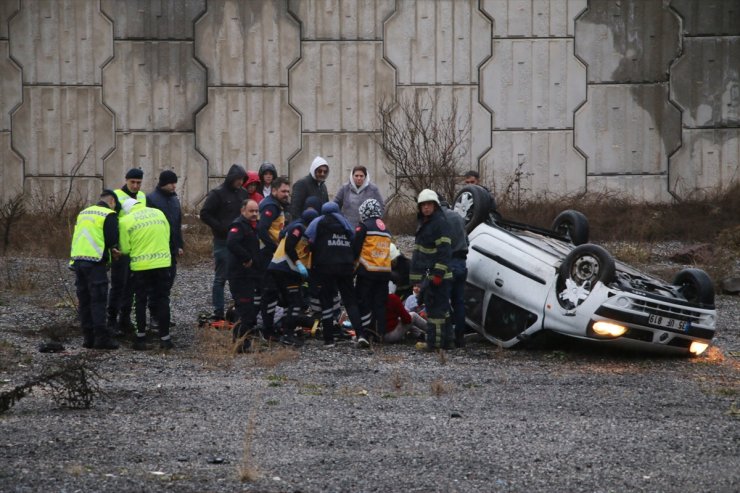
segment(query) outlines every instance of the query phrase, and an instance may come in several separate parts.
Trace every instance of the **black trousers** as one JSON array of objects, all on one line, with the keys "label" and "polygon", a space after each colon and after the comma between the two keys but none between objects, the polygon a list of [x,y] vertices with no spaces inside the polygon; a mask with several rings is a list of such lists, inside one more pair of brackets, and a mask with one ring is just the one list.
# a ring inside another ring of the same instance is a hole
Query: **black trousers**
[{"label": "black trousers", "polygon": [[256,322],[257,311],[255,303],[255,297],[257,292],[258,278],[242,277],[228,279],[230,291],[235,304],[235,308],[240,320],[240,327],[238,332],[233,335],[236,337],[240,337],[253,328]]},{"label": "black trousers", "polygon": [[363,328],[366,334],[374,330],[381,341],[386,331],[386,305],[388,294],[388,280],[377,279],[358,275],[356,283],[356,290]]},{"label": "black trousers", "polygon": [[85,343],[92,344],[95,338],[105,338],[109,336],[106,326],[106,300],[108,292],[108,283],[107,270],[105,264],[77,260],[74,264],[76,292],[79,304],[78,313]]},{"label": "black trousers", "polygon": [[133,303],[133,298],[134,288],[130,268],[130,257],[123,255],[111,263],[111,281],[110,291],[108,294],[108,318],[111,323],[115,323],[116,320],[127,322],[130,320]]},{"label": "black trousers", "polygon": [[302,290],[303,279],[299,275],[277,270],[268,271],[268,276],[272,277],[272,284],[278,288],[280,297],[285,301],[285,314],[282,325],[283,334],[293,335],[300,319],[303,310],[304,302],[304,296]]},{"label": "black trousers", "polygon": [[325,341],[332,341],[334,337],[333,331],[335,303],[334,302],[336,293],[338,292],[353,328],[358,338],[365,337],[355,293],[352,274],[345,274],[325,273],[315,270],[311,273],[315,278],[316,283],[319,287],[319,298],[322,310],[322,325],[324,332],[324,337]]},{"label": "black trousers", "polygon": [[155,318],[158,323],[159,336],[161,340],[169,339],[170,305],[170,267],[159,268],[132,272],[132,276],[136,301],[136,314],[137,338],[146,338],[147,306],[150,302],[155,309]]}]

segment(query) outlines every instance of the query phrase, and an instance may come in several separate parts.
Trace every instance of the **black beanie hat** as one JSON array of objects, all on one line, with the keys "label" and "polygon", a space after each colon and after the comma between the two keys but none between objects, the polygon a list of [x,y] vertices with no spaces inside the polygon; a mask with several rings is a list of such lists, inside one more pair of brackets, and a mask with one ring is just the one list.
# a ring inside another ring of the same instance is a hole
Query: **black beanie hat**
[{"label": "black beanie hat", "polygon": [[143,175],[144,175],[143,171],[139,168],[132,168],[127,173],[126,172],[125,179],[143,179]]},{"label": "black beanie hat", "polygon": [[175,172],[171,170],[165,170],[160,173],[158,184],[159,187],[165,186],[165,185],[178,182],[178,178]]}]

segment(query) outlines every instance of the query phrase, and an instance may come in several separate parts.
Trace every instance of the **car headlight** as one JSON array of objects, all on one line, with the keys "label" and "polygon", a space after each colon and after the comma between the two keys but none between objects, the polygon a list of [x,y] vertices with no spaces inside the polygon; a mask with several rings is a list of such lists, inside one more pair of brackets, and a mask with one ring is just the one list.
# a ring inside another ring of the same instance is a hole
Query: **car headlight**
[{"label": "car headlight", "polygon": [[697,356],[701,354],[708,348],[708,344],[696,341],[693,341],[690,346],[689,348],[689,352]]},{"label": "car headlight", "polygon": [[614,337],[618,337],[624,334],[628,329],[624,326],[609,322],[602,321],[598,321],[593,324],[593,331],[598,335],[603,336]]}]

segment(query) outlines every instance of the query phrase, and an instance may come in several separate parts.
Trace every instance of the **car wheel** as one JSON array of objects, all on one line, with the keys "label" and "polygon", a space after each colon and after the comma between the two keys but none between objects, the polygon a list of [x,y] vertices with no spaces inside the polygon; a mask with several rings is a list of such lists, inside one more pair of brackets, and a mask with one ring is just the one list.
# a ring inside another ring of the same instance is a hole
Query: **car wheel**
[{"label": "car wheel", "polygon": [[583,244],[572,250],[566,257],[560,267],[560,276],[563,280],[568,279],[572,281],[578,286],[583,286],[587,284],[591,287],[599,281],[605,284],[612,282],[615,278],[615,263],[613,258],[610,253],[600,246],[592,244]]},{"label": "car wheel", "polygon": [[487,219],[492,209],[492,198],[489,192],[485,189],[476,185],[465,185],[457,195],[453,207],[454,211],[461,215],[464,220],[466,233],[470,233],[476,227]]},{"label": "car wheel", "polygon": [[714,307],[714,291],[713,284],[709,276],[703,270],[692,268],[688,268],[677,273],[672,284],[678,287],[679,291],[688,302]]},{"label": "car wheel", "polygon": [[574,245],[581,245],[587,243],[589,239],[589,224],[585,215],[578,211],[574,210],[565,210],[556,217],[552,224],[551,229],[560,235],[569,239]]}]

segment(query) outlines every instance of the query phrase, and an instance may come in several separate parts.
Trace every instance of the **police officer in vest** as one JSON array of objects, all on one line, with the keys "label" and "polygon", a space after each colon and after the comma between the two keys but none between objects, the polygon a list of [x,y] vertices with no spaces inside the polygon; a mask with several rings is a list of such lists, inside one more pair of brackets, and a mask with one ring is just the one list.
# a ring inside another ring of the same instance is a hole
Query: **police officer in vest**
[{"label": "police officer in vest", "polygon": [[[115,334],[125,333],[131,330],[131,314],[133,302],[133,286],[130,279],[130,259],[126,255],[122,255],[111,264],[111,287],[108,297],[108,329]],[[146,196],[141,189],[143,177],[143,171],[139,168],[132,168],[126,173],[124,186],[114,191],[118,200],[122,205],[127,199],[134,199],[146,206]],[[119,212],[119,221],[125,213],[122,208]]]},{"label": "police officer in vest", "polygon": [[169,304],[171,255],[170,248],[170,227],[166,217],[160,210],[148,207],[129,197],[122,206],[126,213],[119,223],[121,253],[129,255],[136,303],[136,321],[137,331],[133,349],[138,350],[147,350],[146,324],[148,300],[152,301],[151,306],[156,308],[155,317],[158,321],[159,345],[161,349],[171,349],[173,345],[169,331],[170,308]]},{"label": "police officer in vest", "polygon": [[76,275],[76,290],[79,304],[78,312],[83,334],[83,348],[117,349],[118,345],[112,338],[106,326],[106,299],[108,291],[107,265],[112,257],[117,257],[120,253],[117,248],[119,239],[117,210],[120,206],[114,192],[106,189],[102,193],[98,203],[83,210],[78,214],[71,245],[71,260],[70,265]]},{"label": "police officer in vest", "polygon": [[[362,320],[363,330],[366,334],[371,334],[371,326],[375,326],[375,337],[378,341],[382,341],[386,330],[386,303],[388,295],[388,283],[391,273],[391,261],[390,257],[391,235],[381,218],[382,214],[382,207],[379,201],[375,199],[366,199],[359,207],[359,213],[361,222],[355,229],[355,236],[353,244],[354,255],[358,260],[356,287],[357,297]],[[358,346],[362,347],[368,345],[366,340],[358,337]]]},{"label": "police officer in vest", "polygon": [[337,291],[341,294],[341,299],[357,337],[359,347],[369,347],[362,325],[353,284],[354,256],[352,245],[354,230],[343,215],[339,212],[339,206],[334,202],[328,202],[322,205],[321,215],[310,223],[305,233],[311,246],[312,256],[312,267],[311,274],[319,288],[319,296],[322,312],[322,323],[325,348],[334,347],[334,298]]},{"label": "police officer in vest", "polygon": [[420,192],[417,199],[418,209],[418,224],[411,264],[410,280],[414,283],[420,283],[422,287],[422,296],[427,312],[427,337],[425,349],[429,351],[452,348],[454,338],[450,327],[447,323],[449,311],[450,288],[453,275],[449,267],[451,258],[451,230],[440,203],[438,196],[433,190],[425,189]]},{"label": "police officer in vest", "polygon": [[266,282],[264,286],[260,286],[255,297],[255,304],[261,309],[263,325],[262,335],[267,339],[278,338],[274,328],[274,316],[278,301],[278,287],[271,283],[272,278],[265,275],[280,240],[280,235],[285,225],[285,209],[290,203],[290,187],[288,177],[280,176],[272,182],[271,194],[259,203],[259,221],[257,225],[257,233],[260,243],[260,250],[257,268],[261,273]]}]

